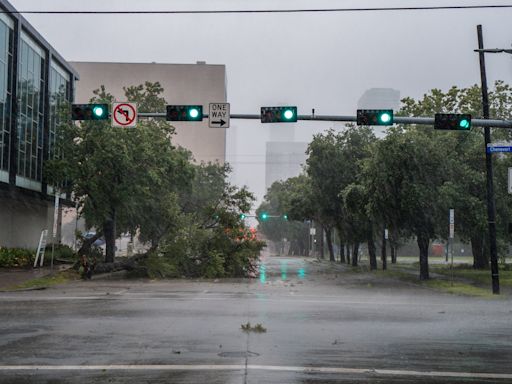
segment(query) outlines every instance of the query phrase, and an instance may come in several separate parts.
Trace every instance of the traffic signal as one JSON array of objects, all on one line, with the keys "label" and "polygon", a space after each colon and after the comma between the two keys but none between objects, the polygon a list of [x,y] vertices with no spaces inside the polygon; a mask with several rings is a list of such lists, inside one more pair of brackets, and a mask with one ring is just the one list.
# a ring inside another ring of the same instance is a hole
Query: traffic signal
[{"label": "traffic signal", "polygon": [[166,105],[166,121],[203,121],[203,111],[201,105]]},{"label": "traffic signal", "polygon": [[246,217],[247,216],[243,213],[242,212],[239,216],[241,220],[244,220]]},{"label": "traffic signal", "polygon": [[357,125],[380,126],[384,126],[393,125],[393,109],[376,109],[372,110],[358,109],[357,112]]},{"label": "traffic signal", "polygon": [[108,108],[108,104],[72,104],[71,113],[71,120],[105,120],[109,118]]},{"label": "traffic signal", "polygon": [[435,115],[434,129],[443,130],[471,130],[471,114],[457,114],[453,113],[445,114],[439,113]]},{"label": "traffic signal", "polygon": [[261,107],[261,123],[267,123],[290,122],[297,122],[297,107],[293,106],[279,106],[275,107]]},{"label": "traffic signal", "polygon": [[259,218],[263,221],[267,220],[269,216],[267,212],[262,212],[259,214]]},{"label": "traffic signal", "polygon": [[283,219],[287,221],[288,219],[288,215],[287,214],[283,214],[282,217]]}]

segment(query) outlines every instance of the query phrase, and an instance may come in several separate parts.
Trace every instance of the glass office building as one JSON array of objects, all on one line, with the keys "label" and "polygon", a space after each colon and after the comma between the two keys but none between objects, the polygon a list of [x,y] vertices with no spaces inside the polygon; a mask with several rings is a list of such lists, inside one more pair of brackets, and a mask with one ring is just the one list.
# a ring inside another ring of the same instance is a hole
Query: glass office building
[{"label": "glass office building", "polygon": [[[49,218],[53,213],[53,188],[46,184],[43,171],[45,161],[58,155],[55,144],[58,133],[60,107],[73,101],[74,82],[78,77],[76,72],[39,34],[7,1],[0,0],[0,51],[0,247],[35,247],[41,230],[49,228]],[[21,224],[25,230],[23,234],[18,234]]]}]

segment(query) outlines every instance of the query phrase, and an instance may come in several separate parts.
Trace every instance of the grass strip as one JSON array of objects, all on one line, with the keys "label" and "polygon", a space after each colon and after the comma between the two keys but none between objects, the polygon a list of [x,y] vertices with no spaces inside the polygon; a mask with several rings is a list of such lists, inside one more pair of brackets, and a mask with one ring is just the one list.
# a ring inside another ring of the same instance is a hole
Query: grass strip
[{"label": "grass strip", "polygon": [[44,288],[66,283],[66,282],[79,279],[78,273],[73,270],[66,270],[49,275],[42,277],[31,279],[20,284],[15,285],[11,287],[11,291],[13,289],[23,290],[21,289],[33,289]]}]

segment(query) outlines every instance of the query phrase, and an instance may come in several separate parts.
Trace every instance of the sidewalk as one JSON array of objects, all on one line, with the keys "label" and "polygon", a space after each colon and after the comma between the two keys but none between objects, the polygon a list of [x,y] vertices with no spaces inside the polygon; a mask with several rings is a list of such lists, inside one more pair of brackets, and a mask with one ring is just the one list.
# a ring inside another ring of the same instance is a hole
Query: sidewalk
[{"label": "sidewalk", "polygon": [[[46,267],[38,268],[23,269],[21,268],[0,268],[0,291],[13,288],[13,286],[20,284],[33,279],[43,277],[49,275],[51,271],[50,267]],[[55,272],[59,271],[59,265],[53,267]]]}]

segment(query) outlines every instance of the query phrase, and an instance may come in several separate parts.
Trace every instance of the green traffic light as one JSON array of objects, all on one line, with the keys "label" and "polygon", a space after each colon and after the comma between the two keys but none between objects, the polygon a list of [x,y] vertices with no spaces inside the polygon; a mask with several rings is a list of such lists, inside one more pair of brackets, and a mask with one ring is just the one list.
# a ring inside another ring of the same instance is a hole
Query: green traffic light
[{"label": "green traffic light", "polygon": [[391,115],[389,113],[385,112],[386,113],[382,113],[379,118],[381,122],[385,124],[391,121]]},{"label": "green traffic light", "polygon": [[268,218],[268,214],[265,212],[264,212],[260,214],[260,218],[263,220],[267,220]]},{"label": "green traffic light", "polygon": [[95,106],[93,109],[93,113],[95,117],[100,118],[104,115],[106,111],[105,110],[102,106]]},{"label": "green traffic light", "polygon": [[470,121],[466,119],[462,119],[459,123],[459,125],[461,128],[468,129],[470,128]]},{"label": "green traffic light", "polygon": [[72,104],[71,109],[71,119],[80,121],[87,120],[105,120],[109,118],[108,113],[108,104]]},{"label": "green traffic light", "polygon": [[388,126],[393,124],[393,109],[358,109],[357,112],[356,121],[357,125],[378,126]]},{"label": "green traffic light", "polygon": [[287,120],[291,120],[294,116],[294,112],[290,109],[286,109],[284,112],[284,118]]},{"label": "green traffic light", "polygon": [[284,220],[288,220],[288,215],[286,214],[284,214],[283,217]]},{"label": "green traffic light", "polygon": [[199,116],[199,110],[195,108],[190,108],[192,109],[189,109],[188,113],[190,117],[190,118],[195,119]]},{"label": "green traffic light", "polygon": [[434,121],[434,129],[439,130],[471,130],[471,114],[446,113],[436,113]]},{"label": "green traffic light", "polygon": [[293,106],[278,106],[274,107],[261,107],[261,123],[288,123],[297,122],[297,107]]},{"label": "green traffic light", "polygon": [[241,215],[240,213],[240,219],[242,219],[242,220],[246,218],[246,215],[242,213]]},{"label": "green traffic light", "polygon": [[203,110],[201,105],[166,105],[166,121],[202,121],[203,117]]}]

